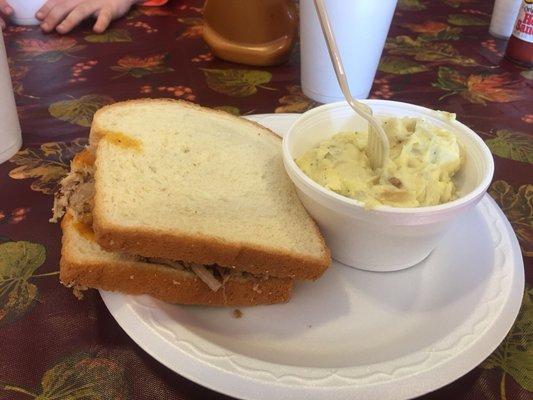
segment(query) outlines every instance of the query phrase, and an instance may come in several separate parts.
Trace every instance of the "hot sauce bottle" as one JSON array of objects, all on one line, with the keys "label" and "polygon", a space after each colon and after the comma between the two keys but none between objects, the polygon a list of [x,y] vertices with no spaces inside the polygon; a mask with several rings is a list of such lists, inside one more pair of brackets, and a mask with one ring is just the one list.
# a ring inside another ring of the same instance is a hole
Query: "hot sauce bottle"
[{"label": "hot sauce bottle", "polygon": [[533,0],[523,0],[520,8],[512,34],[507,45],[505,56],[508,59],[513,62],[526,67],[533,67]]}]

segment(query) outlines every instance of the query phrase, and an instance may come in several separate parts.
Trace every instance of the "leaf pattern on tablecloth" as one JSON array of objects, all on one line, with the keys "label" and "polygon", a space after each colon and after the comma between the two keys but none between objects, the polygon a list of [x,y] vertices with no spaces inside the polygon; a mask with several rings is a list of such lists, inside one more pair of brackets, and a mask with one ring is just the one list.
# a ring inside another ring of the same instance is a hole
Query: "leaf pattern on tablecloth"
[{"label": "leaf pattern on tablecloth", "polygon": [[129,396],[129,384],[123,367],[116,361],[110,357],[93,352],[80,352],[68,356],[46,371],[41,378],[41,387],[39,392],[13,384],[0,384],[0,390],[13,393],[23,393],[32,397],[37,400],[63,399],[68,400],[127,400]]},{"label": "leaf pattern on tablecloth", "polygon": [[12,81],[14,93],[18,95],[22,95],[24,90],[23,84],[23,80],[26,76],[29,71],[29,67],[25,65],[16,65],[12,59],[8,57],[8,65]]},{"label": "leaf pattern on tablecloth", "polygon": [[128,30],[115,28],[113,29],[107,29],[104,33],[98,34],[89,34],[84,37],[85,41],[92,43],[102,43],[125,42],[132,42],[132,37]]},{"label": "leaf pattern on tablecloth", "polygon": [[533,80],[533,69],[528,69],[530,70],[522,71],[520,75],[529,80]]},{"label": "leaf pattern on tablecloth", "polygon": [[529,124],[533,124],[533,114],[526,114],[521,117],[521,120]]},{"label": "leaf pattern on tablecloth", "polygon": [[142,21],[137,21],[133,22],[128,22],[127,25],[136,28],[142,29],[145,33],[149,34],[153,34],[158,32],[158,29],[147,23]]},{"label": "leaf pattern on tablecloth", "polygon": [[[522,185],[516,190],[504,180],[498,180],[492,183],[489,189],[489,193],[499,205],[509,220],[518,238],[524,255],[529,257],[533,257],[533,184],[528,184]],[[533,322],[532,318],[529,322]]]},{"label": "leaf pattern on tablecloth", "polygon": [[388,99],[392,98],[395,94],[391,87],[390,77],[392,77],[392,74],[386,77],[374,79],[372,90],[369,98],[374,99]]},{"label": "leaf pattern on tablecloth", "polygon": [[214,57],[213,53],[211,52],[205,52],[207,53],[198,54],[191,58],[191,62],[206,62],[213,61]]},{"label": "leaf pattern on tablecloth", "polygon": [[69,142],[51,142],[42,144],[39,148],[27,148],[18,152],[10,161],[19,166],[9,172],[9,176],[14,179],[35,179],[30,186],[32,190],[48,194],[53,194],[57,190],[60,180],[67,174],[70,169],[70,162],[75,154],[83,150],[87,144],[87,139],[83,138],[79,138]]},{"label": "leaf pattern on tablecloth", "polygon": [[[192,6],[193,5],[182,4],[176,7],[176,10],[183,11],[192,11],[196,13],[201,14],[203,13],[203,6],[205,2],[202,0],[198,7]],[[295,0],[298,2],[301,0]]]},{"label": "leaf pattern on tablecloth", "polygon": [[11,211],[10,215],[8,216],[5,214],[7,213],[2,210],[0,210],[0,224],[4,223],[13,224],[17,224],[25,220],[27,215],[30,211],[31,209],[27,207],[17,207]]},{"label": "leaf pattern on tablecloth", "polygon": [[141,7],[137,7],[137,11],[138,11],[140,15],[151,16],[172,16],[176,14],[171,10],[172,9],[157,7],[145,7],[139,6]]},{"label": "leaf pattern on tablecloth", "polygon": [[120,72],[121,73],[113,78],[117,78],[125,75],[129,75],[136,78],[140,78],[152,74],[159,74],[174,71],[174,69],[165,65],[169,54],[160,54],[146,57],[139,57],[128,55],[121,58],[117,61],[117,65],[111,67],[112,70]]},{"label": "leaf pattern on tablecloth", "polygon": [[512,80],[510,75],[506,73],[501,74],[483,73],[479,74],[463,75],[459,71],[446,67],[439,67],[437,82],[432,85],[449,92],[448,94],[444,95],[441,99],[448,96],[458,94],[470,102],[485,105],[489,102],[506,103],[521,100],[523,96],[520,90],[519,83]]},{"label": "leaf pattern on tablecloth", "polygon": [[460,55],[459,53],[451,44],[442,42],[435,42],[419,39],[421,38],[413,39],[408,36],[399,35],[401,36],[392,37],[387,40],[385,47],[389,54],[398,55],[406,55],[413,56],[415,60],[454,64],[465,66],[474,66],[478,64],[474,59]]},{"label": "leaf pattern on tablecloth", "polygon": [[241,114],[239,108],[235,107],[236,106],[223,105],[221,106],[217,106],[213,107],[214,109],[226,112],[230,114],[238,116]]},{"label": "leaf pattern on tablecloth", "polygon": [[46,252],[44,246],[40,244],[24,241],[7,241],[0,244],[0,327],[14,321],[26,313],[31,306],[38,295],[38,287],[29,281],[33,278],[56,275],[58,272],[35,274],[36,270],[44,263],[46,256]]},{"label": "leaf pattern on tablecloth", "polygon": [[397,7],[401,10],[412,11],[416,11],[425,10],[427,7],[426,2],[424,2],[420,0],[398,0]]},{"label": "leaf pattern on tablecloth", "polygon": [[456,27],[451,27],[447,24],[441,22],[431,21],[426,21],[422,23],[408,23],[401,25],[409,29],[413,32],[421,34],[417,37],[422,40],[431,41],[459,40],[462,28]]},{"label": "leaf pattern on tablecloth", "polygon": [[196,100],[196,96],[191,88],[182,85],[168,86],[162,86],[154,87],[151,85],[143,85],[140,89],[140,94],[151,95],[158,97],[164,97],[173,96],[178,99],[181,99],[193,102]]},{"label": "leaf pattern on tablecloth", "polygon": [[274,89],[263,85],[270,82],[272,77],[271,73],[267,71],[243,69],[206,69],[202,68],[208,87],[218,93],[225,94],[229,96],[244,97],[257,93],[257,87],[270,90]]},{"label": "leaf pattern on tablecloth", "polygon": [[181,33],[180,38],[192,38],[201,37],[203,33],[203,25],[204,23],[202,18],[194,17],[187,18],[178,18],[178,22],[187,26],[187,28]]},{"label": "leaf pattern on tablecloth", "polygon": [[124,17],[125,20],[131,20],[136,19],[143,14],[139,11],[139,8],[141,7],[131,7],[129,11]]},{"label": "leaf pattern on tablecloth", "polygon": [[302,91],[301,86],[297,85],[291,85],[287,86],[287,90],[288,94],[282,97],[278,100],[279,106],[275,109],[275,113],[302,113],[306,111],[319,105],[319,103],[311,99],[304,95]]},{"label": "leaf pattern on tablecloth", "polygon": [[475,1],[477,0],[444,0],[444,3],[454,8],[458,8],[464,5],[477,2]]},{"label": "leaf pattern on tablecloth", "polygon": [[533,164],[533,138],[527,134],[506,129],[502,129],[495,132],[495,137],[485,140],[492,153],[500,157],[511,159],[517,161],[525,162]]},{"label": "leaf pattern on tablecloth", "polygon": [[390,56],[383,56],[380,61],[378,69],[383,72],[400,75],[417,73],[427,71],[428,67],[421,63],[408,59],[400,57]]},{"label": "leaf pattern on tablecloth", "polygon": [[489,24],[489,20],[481,17],[469,14],[452,14],[448,16],[447,22],[453,25],[460,26],[485,26]]},{"label": "leaf pattern on tablecloth", "polygon": [[506,374],[510,375],[519,385],[529,392],[533,392],[533,289],[526,285],[521,309],[513,326],[502,343],[498,347],[479,367],[489,369],[499,368],[503,371],[500,387],[500,394],[502,399],[506,399]]},{"label": "leaf pattern on tablecloth", "polygon": [[85,127],[90,127],[94,113],[100,108],[106,105],[113,103],[114,101],[111,97],[99,95],[88,95],[80,97],[79,99],[74,98],[70,100],[59,101],[50,105],[48,110],[51,116],[60,120]]},{"label": "leaf pattern on tablecloth", "polygon": [[54,37],[47,40],[25,39],[18,40],[17,44],[20,50],[19,57],[23,59],[34,59],[38,61],[53,62],[59,61],[65,56],[67,56],[84,49],[85,45],[79,45],[75,39],[71,37]]}]

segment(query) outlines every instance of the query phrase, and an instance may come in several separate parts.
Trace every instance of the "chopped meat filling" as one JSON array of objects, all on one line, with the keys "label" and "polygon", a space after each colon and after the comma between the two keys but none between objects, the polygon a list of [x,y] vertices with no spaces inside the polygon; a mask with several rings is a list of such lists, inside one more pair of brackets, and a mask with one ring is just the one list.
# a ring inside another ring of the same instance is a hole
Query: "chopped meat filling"
[{"label": "chopped meat filling", "polygon": [[78,170],[73,169],[60,183],[60,187],[55,196],[53,210],[53,215],[49,222],[57,223],[65,213],[67,208],[71,209],[76,219],[88,224],[92,224],[92,205],[94,193],[94,179],[93,177],[94,167],[90,166],[85,166]]}]

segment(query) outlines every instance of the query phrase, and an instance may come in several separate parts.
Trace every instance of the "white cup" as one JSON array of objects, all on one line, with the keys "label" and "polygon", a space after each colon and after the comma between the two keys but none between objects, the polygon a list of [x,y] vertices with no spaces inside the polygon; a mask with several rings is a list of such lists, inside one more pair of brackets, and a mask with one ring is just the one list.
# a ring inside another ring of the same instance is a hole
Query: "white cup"
[{"label": "white cup", "polygon": [[9,159],[20,149],[22,143],[22,139],[20,126],[18,118],[11,79],[8,65],[6,52],[1,29],[0,30],[0,164]]},{"label": "white cup", "polygon": [[343,196],[323,187],[309,178],[293,160],[338,132],[367,130],[367,122],[354,113],[346,102],[327,104],[304,113],[292,126],[283,139],[283,159],[287,173],[295,185],[299,196],[304,206],[320,227],[334,259],[352,267],[373,271],[391,271],[403,269],[416,264],[428,256],[459,217],[474,206],[484,195],[493,176],[494,166],[491,152],[481,138],[469,128],[457,121],[450,121],[435,111],[411,104],[381,100],[363,100],[378,115],[401,117],[405,116],[423,118],[432,124],[455,133],[466,151],[465,163],[455,178],[459,198],[450,202],[434,206],[414,208],[399,208],[381,205],[367,211],[361,202]]},{"label": "white cup", "polygon": [[18,25],[38,25],[42,22],[38,20],[35,17],[36,12],[42,7],[46,0],[8,0],[9,5],[13,8],[14,12],[10,19],[14,23]]},{"label": "white cup", "polygon": [[[355,98],[363,99],[368,97],[379,62],[396,5],[397,0],[326,0],[326,6],[328,14],[348,79],[351,92]],[[326,103],[338,101],[344,99],[336,78],[315,8],[313,0],[300,0],[300,7],[301,80],[303,91],[305,95],[319,102]]]},{"label": "white cup", "polygon": [[490,34],[498,38],[508,39],[511,36],[522,0],[496,0],[494,4],[489,30]]}]

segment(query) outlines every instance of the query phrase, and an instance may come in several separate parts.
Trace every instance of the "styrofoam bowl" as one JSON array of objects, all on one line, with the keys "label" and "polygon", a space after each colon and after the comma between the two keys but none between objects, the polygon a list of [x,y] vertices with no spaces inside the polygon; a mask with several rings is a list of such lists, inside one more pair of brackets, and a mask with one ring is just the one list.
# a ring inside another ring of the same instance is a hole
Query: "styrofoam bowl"
[{"label": "styrofoam bowl", "polygon": [[283,159],[287,173],[295,185],[302,203],[319,226],[332,253],[333,258],[346,265],[370,271],[395,271],[413,266],[427,257],[460,215],[475,206],[485,193],[493,177],[494,163],[490,150],[478,135],[462,123],[445,118],[442,114],[427,108],[406,103],[382,100],[361,100],[371,107],[375,115],[422,118],[436,126],[442,127],[456,134],[465,151],[465,162],[454,178],[459,196],[456,200],[435,206],[412,208],[402,208],[387,206],[378,206],[369,210],[359,201],[343,196],[321,186],[306,175],[297,165],[294,160],[310,149],[339,132],[367,130],[367,122],[357,115],[346,102],[333,103],[318,107],[303,114],[292,126],[283,139]]}]

